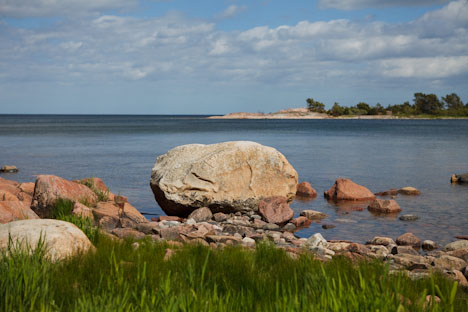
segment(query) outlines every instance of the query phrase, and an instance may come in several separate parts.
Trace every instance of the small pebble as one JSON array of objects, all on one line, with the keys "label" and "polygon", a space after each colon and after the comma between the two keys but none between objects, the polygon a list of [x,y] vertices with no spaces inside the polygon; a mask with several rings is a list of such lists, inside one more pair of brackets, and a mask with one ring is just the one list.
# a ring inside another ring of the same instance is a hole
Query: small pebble
[{"label": "small pebble", "polygon": [[323,224],[322,227],[324,229],[331,229],[336,227],[335,225],[331,224]]}]

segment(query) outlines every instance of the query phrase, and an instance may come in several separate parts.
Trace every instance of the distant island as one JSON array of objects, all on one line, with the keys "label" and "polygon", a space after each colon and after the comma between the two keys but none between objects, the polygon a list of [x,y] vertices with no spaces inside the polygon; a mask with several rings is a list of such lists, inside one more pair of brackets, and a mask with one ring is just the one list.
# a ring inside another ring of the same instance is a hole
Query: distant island
[{"label": "distant island", "polygon": [[338,118],[355,119],[429,119],[438,118],[442,119],[457,118],[468,118],[468,104],[464,104],[458,95],[454,93],[448,94],[440,100],[435,94],[414,93],[414,104],[411,104],[407,101],[402,104],[389,105],[384,108],[379,102],[373,107],[363,101],[354,106],[348,107],[340,106],[336,101],[330,110],[326,110],[324,104],[311,98],[306,99],[307,107],[286,109],[271,113],[257,113],[241,112],[231,113],[221,116],[210,116],[209,119],[334,119]]}]

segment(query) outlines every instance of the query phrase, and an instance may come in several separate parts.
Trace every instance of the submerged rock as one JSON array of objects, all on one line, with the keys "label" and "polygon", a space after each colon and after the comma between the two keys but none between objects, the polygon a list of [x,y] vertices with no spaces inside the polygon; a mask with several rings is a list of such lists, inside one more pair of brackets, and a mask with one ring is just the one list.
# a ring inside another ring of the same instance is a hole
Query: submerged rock
[{"label": "submerged rock", "polygon": [[419,217],[415,215],[410,214],[406,214],[401,216],[398,218],[402,221],[415,221],[419,219]]},{"label": "submerged rock", "polygon": [[273,148],[247,141],[237,141],[209,145],[195,144],[179,146],[158,157],[153,169],[150,184],[156,200],[162,209],[169,215],[187,216],[194,210],[201,207],[208,207],[214,212],[232,212],[246,210],[257,211],[259,201],[264,198],[275,196],[284,196],[290,201],[295,197],[298,177],[297,173],[282,154]]},{"label": "submerged rock", "polygon": [[369,211],[379,214],[395,214],[400,212],[401,210],[400,206],[398,204],[395,200],[388,200],[376,199],[367,207]]},{"label": "submerged rock", "polygon": [[360,201],[371,200],[375,199],[375,195],[371,191],[365,187],[356,183],[349,179],[343,178],[338,178],[333,186],[329,190],[324,192],[324,196],[329,199],[336,201]]},{"label": "submerged rock", "polygon": [[317,211],[309,209],[310,210],[304,210],[300,212],[300,216],[306,217],[307,219],[312,220],[320,220],[326,218],[328,218],[328,215],[324,213]]},{"label": "submerged rock", "polygon": [[420,195],[420,191],[417,189],[413,187],[411,187],[407,186],[409,187],[404,187],[399,189],[398,192],[399,194],[408,195]]}]

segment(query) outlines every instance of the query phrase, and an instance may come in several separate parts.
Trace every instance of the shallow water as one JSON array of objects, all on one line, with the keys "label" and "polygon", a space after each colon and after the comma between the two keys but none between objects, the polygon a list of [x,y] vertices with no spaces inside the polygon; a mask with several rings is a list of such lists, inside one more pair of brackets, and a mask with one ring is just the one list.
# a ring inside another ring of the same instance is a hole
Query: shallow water
[{"label": "shallow water", "polygon": [[[91,176],[101,177],[113,192],[127,195],[131,203],[141,211],[158,215],[163,213],[155,201],[149,186],[151,169],[157,156],[178,145],[193,143],[213,143],[235,140],[250,140],[274,147],[284,154],[298,172],[300,181],[309,181],[320,195],[314,201],[294,201],[292,207],[296,214],[306,208],[322,211],[330,216],[321,223],[335,224],[336,228],[325,230],[321,228],[322,224],[313,224],[297,234],[305,238],[320,231],[326,239],[346,239],[364,242],[376,235],[395,237],[410,230],[422,239],[431,239],[443,244],[453,240],[455,235],[468,235],[468,186],[449,184],[450,174],[468,172],[468,120],[209,120],[199,116],[57,116],[39,115],[24,116],[0,115],[0,165],[12,164],[21,169],[18,174],[1,174],[3,178],[21,181],[34,181],[36,174],[54,174],[71,180]],[[414,186],[421,190],[422,195],[415,197],[398,195],[397,200],[403,210],[402,214],[416,214],[421,218],[414,222],[402,222],[398,218],[374,216],[365,209],[357,211],[336,206],[323,199],[322,193],[331,187],[337,177],[347,177],[375,192],[406,186]]]}]

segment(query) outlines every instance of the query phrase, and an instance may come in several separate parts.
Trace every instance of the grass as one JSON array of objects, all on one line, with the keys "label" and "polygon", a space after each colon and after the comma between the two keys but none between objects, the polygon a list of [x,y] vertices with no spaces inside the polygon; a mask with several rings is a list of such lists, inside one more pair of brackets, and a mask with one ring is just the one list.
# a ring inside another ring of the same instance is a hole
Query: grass
[{"label": "grass", "polygon": [[163,260],[168,244],[143,241],[135,251],[130,240],[121,242],[102,237],[96,242],[97,251],[80,255],[55,263],[45,261],[40,247],[32,254],[19,251],[8,256],[0,254],[0,311],[424,311],[425,295],[436,295],[441,298],[441,303],[426,307],[426,311],[468,311],[468,293],[439,274],[433,274],[430,278],[414,281],[402,274],[389,274],[387,267],[379,262],[363,262],[355,264],[344,258],[339,257],[325,264],[316,260],[310,255],[302,255],[299,259],[293,260],[283,251],[267,244],[260,244],[255,252],[238,247],[229,247],[222,250],[213,250],[200,245],[183,245],[168,261]]},{"label": "grass", "polygon": [[72,223],[82,230],[87,236],[93,244],[96,244],[100,237],[99,232],[99,228],[95,227],[93,222],[91,219],[75,215],[72,214],[74,206],[73,201],[67,199],[59,198],[57,200],[52,208],[52,218],[65,221]]},{"label": "grass", "polygon": [[102,201],[107,201],[109,198],[109,189],[106,190],[108,191],[103,191],[99,189],[95,186],[92,178],[86,181],[85,181],[84,185],[91,189],[96,195],[99,202]]}]

